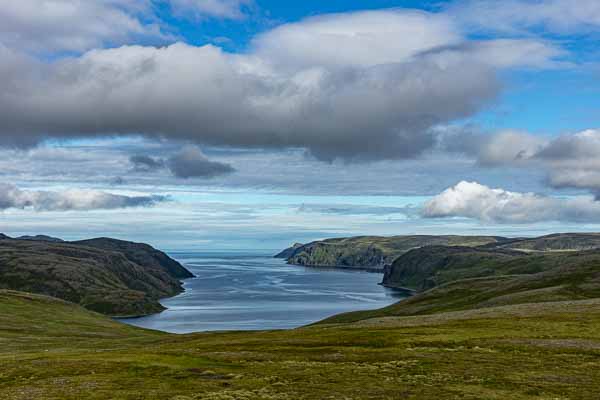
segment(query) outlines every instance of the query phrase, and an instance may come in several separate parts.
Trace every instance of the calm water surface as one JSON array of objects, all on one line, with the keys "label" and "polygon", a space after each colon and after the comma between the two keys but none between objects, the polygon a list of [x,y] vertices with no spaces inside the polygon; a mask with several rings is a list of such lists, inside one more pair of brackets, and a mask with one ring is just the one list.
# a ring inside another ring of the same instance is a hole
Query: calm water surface
[{"label": "calm water surface", "polygon": [[221,330],[250,330],[291,328],[301,326],[341,312],[379,308],[393,303],[405,296],[401,293],[378,285],[382,278],[381,274],[356,271],[346,271],[330,269],[315,269],[286,265],[285,260],[273,259],[271,254],[260,252],[251,253],[231,252],[225,253],[173,252],[169,254],[179,261],[198,277],[185,281],[185,293],[161,302],[168,309],[160,314],[134,319],[125,319],[121,321],[137,326],[176,333]]}]

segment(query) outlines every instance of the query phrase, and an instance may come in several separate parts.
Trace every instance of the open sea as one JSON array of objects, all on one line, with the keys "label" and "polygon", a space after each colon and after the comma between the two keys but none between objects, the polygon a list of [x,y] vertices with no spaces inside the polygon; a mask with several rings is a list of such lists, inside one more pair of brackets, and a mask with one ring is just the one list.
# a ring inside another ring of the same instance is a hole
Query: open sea
[{"label": "open sea", "polygon": [[382,278],[382,274],[359,271],[351,271],[336,269],[318,269],[287,265],[284,260],[272,258],[272,253],[262,252],[169,252],[170,256],[178,260],[198,277],[184,281],[186,291],[178,296],[160,301],[168,309],[160,314],[120,321],[136,326],[175,333],[186,333],[204,331],[283,329],[302,326],[342,312],[379,308],[398,301],[407,295],[378,285]]}]

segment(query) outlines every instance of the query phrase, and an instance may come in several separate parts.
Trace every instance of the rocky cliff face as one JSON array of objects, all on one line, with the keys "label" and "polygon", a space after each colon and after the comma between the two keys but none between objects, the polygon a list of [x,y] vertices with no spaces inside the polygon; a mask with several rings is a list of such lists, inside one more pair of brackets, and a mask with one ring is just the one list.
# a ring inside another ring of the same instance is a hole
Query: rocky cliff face
[{"label": "rocky cliff face", "polygon": [[0,289],[8,289],[48,295],[79,304],[91,310],[114,316],[137,316],[158,312],[164,309],[157,300],[180,293],[183,289],[180,280],[183,277],[193,276],[185,268],[165,254],[149,246],[126,242],[118,241],[123,250],[107,249],[110,239],[105,239],[91,244],[103,244],[93,248],[89,243],[58,243],[42,241],[6,239],[0,241]]},{"label": "rocky cliff face", "polygon": [[372,244],[364,246],[348,247],[334,243],[313,243],[296,250],[288,259],[289,264],[308,266],[337,267],[366,267],[382,269],[392,256],[385,254],[384,250]]}]

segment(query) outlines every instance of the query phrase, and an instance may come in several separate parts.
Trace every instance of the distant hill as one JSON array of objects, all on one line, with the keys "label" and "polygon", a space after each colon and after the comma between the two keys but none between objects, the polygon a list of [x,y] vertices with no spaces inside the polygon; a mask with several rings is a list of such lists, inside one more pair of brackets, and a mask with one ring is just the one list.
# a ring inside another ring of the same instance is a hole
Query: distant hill
[{"label": "distant hill", "polygon": [[110,251],[120,252],[130,261],[149,269],[163,270],[171,276],[176,278],[183,279],[192,278],[194,275],[179,263],[160,251],[145,243],[138,243],[108,238],[97,238],[93,239],[70,242],[72,244],[90,247]]},{"label": "distant hill", "polygon": [[183,289],[179,279],[194,276],[177,262],[151,246],[103,238],[73,243],[7,239],[0,240],[0,288],[48,295],[79,304],[91,310],[114,316],[133,316],[144,315],[162,311],[164,309],[157,300],[180,293]]},{"label": "distant hill", "polygon": [[492,245],[491,247],[497,247],[508,248],[526,251],[575,251],[588,250],[600,248],[600,233],[558,233],[535,238],[528,238],[514,239],[497,246]]},{"label": "distant hill", "polygon": [[509,239],[492,236],[458,236],[454,235],[442,236],[413,235],[409,236],[380,237],[376,236],[367,236],[333,239],[312,242],[305,245],[296,245],[280,253],[275,257],[285,257],[290,264],[306,266],[313,266],[359,268],[365,268],[383,271],[385,265],[390,264],[399,256],[413,249],[429,245],[466,246],[476,246],[501,243]]},{"label": "distant hill", "polygon": [[353,268],[384,272],[384,267],[393,263],[397,258],[410,251],[428,246],[448,246],[479,247],[490,250],[514,250],[526,252],[576,251],[600,249],[600,233],[559,233],[535,238],[509,238],[494,236],[468,236],[450,235],[446,236],[416,235],[384,237],[372,236],[327,239],[313,242],[303,245],[298,243],[274,256],[280,258],[286,258],[289,264],[316,267],[330,267]]},{"label": "distant hill", "polygon": [[15,238],[18,240],[30,240],[37,241],[56,242],[63,242],[63,239],[58,238],[45,235],[37,235],[33,236],[25,235],[26,236],[22,236]]}]

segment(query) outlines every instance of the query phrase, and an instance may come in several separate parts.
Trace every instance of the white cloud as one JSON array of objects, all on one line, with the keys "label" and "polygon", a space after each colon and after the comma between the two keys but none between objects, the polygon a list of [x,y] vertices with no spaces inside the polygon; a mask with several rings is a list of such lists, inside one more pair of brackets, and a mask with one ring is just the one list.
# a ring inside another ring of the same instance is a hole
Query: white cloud
[{"label": "white cloud", "polygon": [[600,222],[600,203],[591,196],[584,196],[569,198],[557,198],[528,193],[511,192],[503,189],[493,189],[475,182],[462,181],[453,187],[449,188],[426,203],[421,214],[428,218],[459,217],[473,218],[485,222],[508,223],[528,223],[548,221],[583,222],[589,223]]},{"label": "white cloud", "polygon": [[13,48],[46,53],[57,51],[82,51],[109,43],[116,44],[125,43],[136,37],[163,37],[157,24],[153,23],[143,23],[139,16],[150,11],[150,1],[142,0],[20,0],[16,1],[5,1],[0,8],[0,44]]},{"label": "white cloud", "polygon": [[565,55],[562,50],[545,41],[533,39],[501,39],[478,41],[466,40],[456,22],[448,15],[441,13],[429,13],[421,11],[393,9],[394,10],[368,11],[318,16],[295,23],[283,25],[257,37],[253,42],[257,55],[274,63],[293,68],[319,66],[337,67],[364,66],[409,62],[421,58],[425,52],[440,65],[449,64],[456,58],[469,58],[472,63],[483,64],[497,68],[528,67],[542,67],[554,65],[553,59]]},{"label": "white cloud", "polygon": [[285,24],[257,37],[254,42],[257,54],[276,63],[287,65],[297,68],[316,66],[369,66],[394,63],[406,62],[424,51],[450,45],[461,44],[464,40],[451,20],[441,15],[417,11],[395,10],[384,10],[325,15],[309,18],[298,23]]},{"label": "white cloud", "polygon": [[141,41],[162,44],[173,41],[172,27],[163,19],[158,11],[162,4],[170,8],[175,18],[207,18],[238,19],[243,17],[244,7],[252,5],[253,0],[8,0],[3,2],[0,8],[0,46],[38,54],[52,54],[56,52],[81,52],[100,47],[136,43]]},{"label": "white cloud", "polygon": [[50,191],[22,190],[13,185],[5,184],[0,184],[0,210],[4,210],[12,208],[21,209],[32,209],[38,211],[69,211],[74,210],[79,211],[103,209],[115,209],[133,207],[147,207],[168,200],[163,196],[127,196],[114,194],[92,190],[73,189],[57,192]]}]

